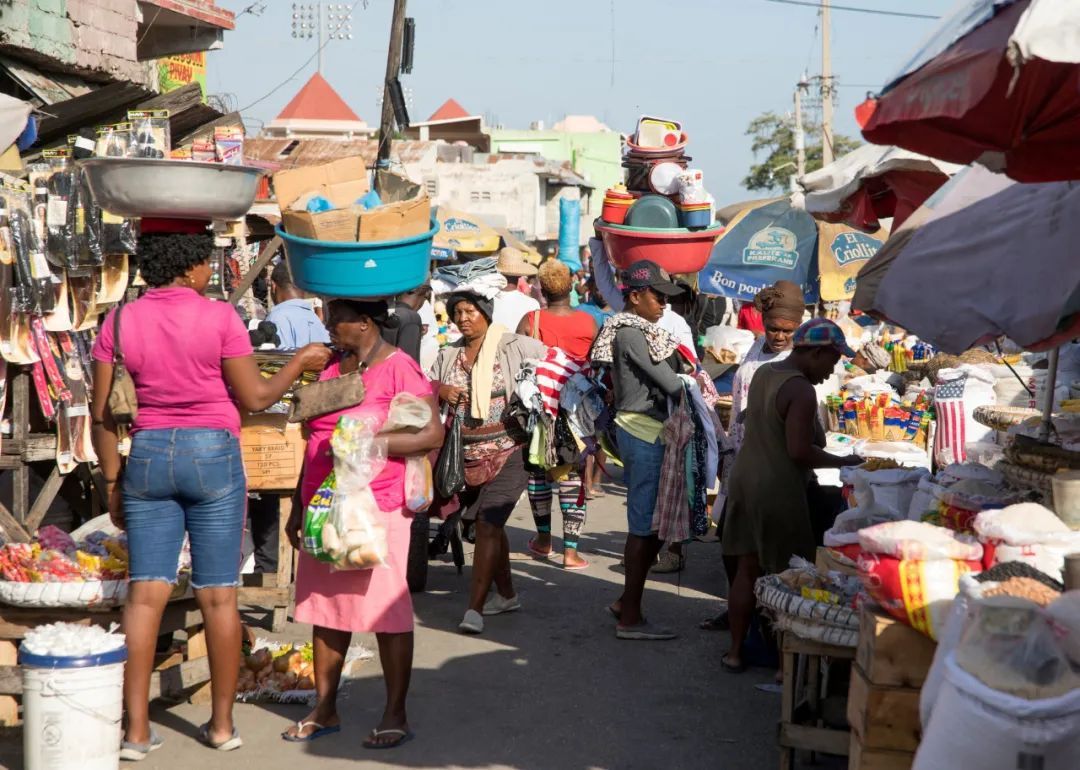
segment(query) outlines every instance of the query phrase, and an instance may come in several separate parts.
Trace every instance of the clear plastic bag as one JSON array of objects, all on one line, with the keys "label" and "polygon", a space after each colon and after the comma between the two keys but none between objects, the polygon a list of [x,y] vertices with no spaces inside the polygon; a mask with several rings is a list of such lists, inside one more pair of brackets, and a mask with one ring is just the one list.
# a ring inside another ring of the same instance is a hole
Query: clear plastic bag
[{"label": "clear plastic bag", "polygon": [[[408,393],[399,393],[392,399],[387,419],[379,433],[383,434],[401,431],[417,431],[422,429],[430,422],[432,413],[431,407],[427,400]],[[405,481],[406,509],[414,513],[426,511],[433,501],[434,493],[431,464],[425,456],[406,458]]]},{"label": "clear plastic bag", "polygon": [[432,469],[431,464],[427,457],[411,457],[406,460],[405,477],[405,497],[407,510],[414,513],[425,512],[430,506],[434,499],[434,491]]},{"label": "clear plastic bag", "polygon": [[334,468],[335,484],[328,514],[321,532],[322,547],[330,557],[333,567],[340,570],[365,569],[387,565],[388,541],[382,514],[370,489],[370,484],[386,465],[386,441],[377,437],[373,421],[369,418],[354,418],[345,416],[340,419],[331,440],[334,456]]}]

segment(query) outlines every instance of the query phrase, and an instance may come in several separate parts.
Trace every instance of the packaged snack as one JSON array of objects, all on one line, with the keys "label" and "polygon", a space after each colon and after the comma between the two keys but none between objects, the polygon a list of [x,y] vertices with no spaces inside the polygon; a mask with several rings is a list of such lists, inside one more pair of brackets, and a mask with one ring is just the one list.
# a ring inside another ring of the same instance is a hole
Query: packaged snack
[{"label": "packaged snack", "polygon": [[191,150],[191,160],[199,162],[216,162],[216,146],[212,140],[197,140],[193,142]]},{"label": "packaged snack", "polygon": [[244,131],[240,126],[219,126],[214,128],[214,141],[217,161],[227,165],[242,165],[243,159]]},{"label": "packaged snack", "polygon": [[128,121],[132,124],[133,141],[128,151],[128,157],[160,159],[165,158],[171,147],[170,123],[168,110],[134,110],[127,113]]}]

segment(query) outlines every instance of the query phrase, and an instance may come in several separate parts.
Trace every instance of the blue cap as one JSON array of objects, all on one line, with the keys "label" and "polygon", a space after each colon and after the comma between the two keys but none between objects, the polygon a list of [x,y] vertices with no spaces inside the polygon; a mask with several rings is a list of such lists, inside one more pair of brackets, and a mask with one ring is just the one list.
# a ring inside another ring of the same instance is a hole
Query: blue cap
[{"label": "blue cap", "polygon": [[805,323],[796,330],[793,337],[793,347],[831,347],[844,356],[851,358],[855,356],[855,352],[847,343],[844,333],[836,323],[823,318],[815,318]]}]

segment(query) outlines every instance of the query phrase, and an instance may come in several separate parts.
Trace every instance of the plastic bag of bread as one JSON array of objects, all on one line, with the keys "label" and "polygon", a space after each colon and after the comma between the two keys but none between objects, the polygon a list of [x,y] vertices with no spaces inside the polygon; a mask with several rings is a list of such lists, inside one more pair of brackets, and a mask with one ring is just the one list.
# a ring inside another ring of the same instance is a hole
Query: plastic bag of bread
[{"label": "plastic bag of bread", "polygon": [[388,544],[383,512],[379,508],[370,489],[371,482],[385,468],[387,457],[386,439],[376,437],[376,424],[369,418],[346,417],[340,419],[331,439],[334,456],[334,488],[327,515],[321,531],[321,547],[332,566],[340,570],[366,569],[387,565]]}]

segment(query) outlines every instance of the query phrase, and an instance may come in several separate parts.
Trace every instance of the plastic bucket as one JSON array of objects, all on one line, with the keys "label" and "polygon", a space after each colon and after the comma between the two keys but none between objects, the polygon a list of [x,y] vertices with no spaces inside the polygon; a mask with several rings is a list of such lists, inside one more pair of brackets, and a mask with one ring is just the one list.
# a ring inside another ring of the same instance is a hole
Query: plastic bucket
[{"label": "plastic bucket", "polygon": [[680,223],[684,228],[696,229],[708,227],[711,223],[711,213],[709,204],[698,207],[678,207]]},{"label": "plastic bucket", "polygon": [[613,201],[605,199],[602,207],[601,218],[605,221],[614,224],[624,224],[630,205],[635,201],[631,198],[625,202],[619,201]]},{"label": "plastic bucket", "polygon": [[285,243],[286,257],[295,286],[315,294],[338,297],[384,297],[398,294],[424,284],[428,278],[433,238],[440,228],[433,217],[428,233],[400,240],[372,242],[340,242],[320,241],[289,235],[279,225],[275,231]]},{"label": "plastic bucket", "polygon": [[118,768],[121,731],[123,676],[126,647],[99,655],[86,657],[43,656],[21,653],[19,657],[23,672],[24,764],[25,770],[114,770]]},{"label": "plastic bucket", "polygon": [[1080,471],[1060,471],[1051,477],[1054,508],[1056,514],[1063,522],[1073,530],[1080,530]]}]

